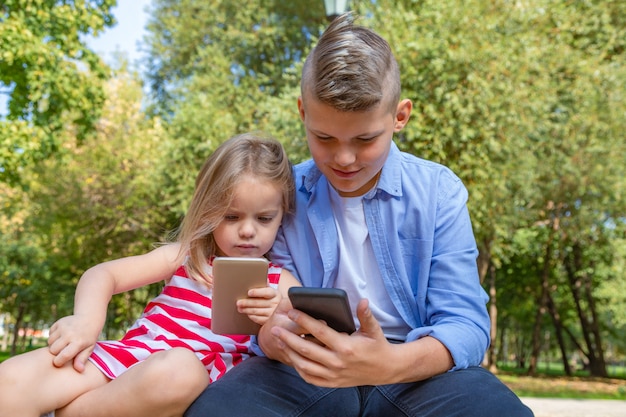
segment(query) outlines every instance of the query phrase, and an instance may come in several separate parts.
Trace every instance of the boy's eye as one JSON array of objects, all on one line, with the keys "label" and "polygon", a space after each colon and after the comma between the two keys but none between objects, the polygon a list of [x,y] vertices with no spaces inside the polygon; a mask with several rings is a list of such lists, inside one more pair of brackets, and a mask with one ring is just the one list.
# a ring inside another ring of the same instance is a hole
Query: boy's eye
[{"label": "boy's eye", "polygon": [[[379,137],[377,136],[373,136],[369,137],[358,137],[353,140],[363,143],[369,143],[374,141]],[[322,135],[317,134],[316,136],[317,140],[321,141],[321,142],[334,140],[334,138],[330,136]]]},{"label": "boy's eye", "polygon": [[377,138],[375,137],[361,137],[356,139],[358,140],[365,143],[374,141]]}]

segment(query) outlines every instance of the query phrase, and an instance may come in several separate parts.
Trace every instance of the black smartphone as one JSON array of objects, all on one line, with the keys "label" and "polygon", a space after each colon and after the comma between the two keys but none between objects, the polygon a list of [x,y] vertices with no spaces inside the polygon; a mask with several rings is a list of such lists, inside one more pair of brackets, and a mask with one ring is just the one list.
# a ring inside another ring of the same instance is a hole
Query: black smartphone
[{"label": "black smartphone", "polygon": [[296,287],[292,287],[288,289],[288,294],[293,307],[309,315],[314,318],[322,320],[326,322],[328,326],[339,332],[344,332],[350,334],[356,331],[354,320],[351,311],[347,294],[344,290],[336,288]]},{"label": "black smartphone", "polygon": [[247,298],[248,289],[266,287],[269,262],[264,258],[215,257],[212,266],[213,281],[211,330],[217,334],[257,334],[260,326],[252,321],[248,316],[237,311],[236,303],[238,299]]}]

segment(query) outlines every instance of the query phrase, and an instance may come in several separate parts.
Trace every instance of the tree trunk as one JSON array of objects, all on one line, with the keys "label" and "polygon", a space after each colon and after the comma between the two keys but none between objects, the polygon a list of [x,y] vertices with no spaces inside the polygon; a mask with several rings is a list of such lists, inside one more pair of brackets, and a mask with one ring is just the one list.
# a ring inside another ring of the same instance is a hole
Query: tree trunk
[{"label": "tree trunk", "polygon": [[[489,305],[490,315],[490,345],[483,359],[483,366],[493,372],[496,370],[496,362],[495,364],[493,353],[495,349],[495,337],[497,329],[497,312],[495,296],[495,282],[491,282],[491,278],[489,291],[490,297]],[[477,265],[480,282],[483,284],[491,264],[490,241],[484,241],[477,259]]]},{"label": "tree trunk", "polygon": [[[538,360],[541,350],[542,337],[541,337],[542,319],[546,311],[547,300],[548,296],[547,292],[548,290],[548,281],[544,266],[544,271],[541,277],[541,293],[538,307],[536,313],[532,336],[532,344],[531,354],[529,360],[529,367],[527,373],[532,376],[537,375],[537,368]],[[546,264],[548,259],[546,258]]]},{"label": "tree trunk", "polygon": [[542,337],[541,339],[542,318],[547,309],[549,292],[549,277],[551,269],[552,245],[555,232],[558,228],[558,221],[554,221],[554,216],[550,222],[549,234],[546,245],[544,260],[541,276],[541,294],[539,299],[539,303],[535,317],[535,321],[532,336],[532,347],[528,371],[528,375],[536,375],[538,360],[541,350]]},{"label": "tree trunk", "polygon": [[15,356],[17,353],[17,345],[19,341],[19,330],[22,325],[26,309],[26,305],[23,303],[21,303],[18,308],[18,313],[16,317],[15,324],[13,331],[13,339],[11,345],[11,350],[10,352],[11,356]]},{"label": "tree trunk", "polygon": [[548,294],[548,307],[550,311],[552,320],[555,330],[559,348],[560,349],[564,370],[567,376],[572,376],[572,371],[570,365],[566,347],[563,336],[563,326],[561,322],[559,313],[556,309],[555,304],[549,292]]},{"label": "tree trunk", "polygon": [[[578,274],[578,272],[583,270],[582,250],[580,245],[575,244],[571,254],[566,258],[564,263],[567,276],[570,284],[569,286],[575,303],[576,309],[578,315],[584,341],[587,348],[586,352],[590,374],[593,376],[604,377],[608,377],[604,355],[595,302],[593,298],[591,278],[586,273]],[[589,315],[586,314],[583,304],[586,304]]]},{"label": "tree trunk", "polygon": [[5,351],[6,351],[8,347],[9,331],[9,316],[8,314],[4,314],[3,319],[3,335],[2,339],[0,343],[0,350]]},{"label": "tree trunk", "polygon": [[493,373],[497,372],[496,350],[497,324],[497,315],[498,315],[496,294],[496,272],[495,267],[492,263],[489,268],[489,292],[490,298],[489,311],[491,323],[490,336],[490,345],[487,354],[487,361],[488,369]]}]

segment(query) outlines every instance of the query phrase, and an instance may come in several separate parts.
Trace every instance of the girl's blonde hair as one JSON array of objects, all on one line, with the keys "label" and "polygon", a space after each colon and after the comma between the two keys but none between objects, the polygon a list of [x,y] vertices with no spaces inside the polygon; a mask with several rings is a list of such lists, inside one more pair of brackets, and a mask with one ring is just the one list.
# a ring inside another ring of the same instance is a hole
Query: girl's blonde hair
[{"label": "girl's blonde hair", "polygon": [[260,137],[250,133],[246,133],[232,137],[220,145],[206,161],[197,176],[194,194],[187,212],[176,234],[177,240],[181,245],[181,253],[187,254],[186,268],[192,278],[205,282],[211,287],[212,281],[207,272],[208,261],[218,254],[218,248],[214,239],[213,232],[223,219],[232,201],[235,187],[244,175],[251,175],[256,178],[269,180],[283,191],[282,209],[285,215],[294,212],[295,190],[291,164],[283,147],[276,139]]}]

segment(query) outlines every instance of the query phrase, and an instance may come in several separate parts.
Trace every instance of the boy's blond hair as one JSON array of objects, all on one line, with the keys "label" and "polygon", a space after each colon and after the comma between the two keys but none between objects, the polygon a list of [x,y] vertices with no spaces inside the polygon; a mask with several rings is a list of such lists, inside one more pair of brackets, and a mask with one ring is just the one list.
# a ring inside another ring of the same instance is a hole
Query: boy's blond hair
[{"label": "boy's blond hair", "polygon": [[324,32],[316,46],[307,57],[302,71],[301,88],[302,99],[306,102],[306,97],[311,97],[340,111],[369,111],[380,103],[389,106],[390,111],[394,112],[400,99],[401,88],[398,64],[387,41],[371,30],[354,24],[354,17],[350,12],[335,19]]},{"label": "boy's blond hair", "polygon": [[283,146],[276,140],[257,136],[252,134],[242,134],[233,137],[222,143],[206,161],[197,176],[194,194],[187,212],[177,232],[177,239],[181,244],[181,252],[187,254],[186,269],[193,279],[206,282],[210,287],[212,283],[207,271],[208,260],[218,255],[218,248],[212,233],[223,219],[233,199],[235,187],[246,174],[255,178],[267,180],[275,184],[283,193],[282,207],[284,215],[293,212],[295,204],[295,188],[291,165]]}]

